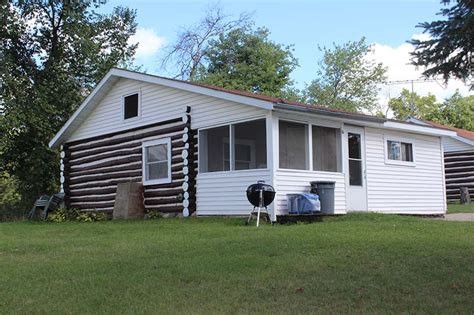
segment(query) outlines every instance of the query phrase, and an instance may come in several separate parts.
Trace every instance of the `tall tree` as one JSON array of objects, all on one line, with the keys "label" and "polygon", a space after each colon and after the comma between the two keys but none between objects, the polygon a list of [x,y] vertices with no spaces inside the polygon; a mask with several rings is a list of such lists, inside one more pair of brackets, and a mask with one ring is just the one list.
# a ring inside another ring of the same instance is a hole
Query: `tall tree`
[{"label": "tall tree", "polygon": [[[415,93],[414,94],[404,89],[398,97],[389,100],[389,107],[396,119],[404,120],[413,117],[423,120],[432,121],[445,125],[468,130],[474,130],[474,95],[464,97],[457,91],[450,97],[446,98],[443,103],[438,103],[434,95],[421,96]],[[413,97],[414,103],[414,111],[411,110],[411,101]]]},{"label": "tall tree", "polygon": [[441,104],[439,119],[436,121],[442,124],[472,131],[474,131],[474,95],[471,95],[463,97],[457,90],[452,96],[448,98]]},{"label": "tall tree", "polygon": [[385,81],[385,76],[386,70],[381,63],[376,63],[367,56],[371,51],[371,46],[366,43],[365,38],[361,38],[359,41],[351,42],[340,45],[334,44],[333,49],[319,47],[319,50],[323,52],[323,58],[318,64],[317,77],[306,89],[305,94],[307,102],[332,108],[340,109],[357,112],[366,110],[373,111],[377,109],[377,97],[378,89],[377,85]]},{"label": "tall tree", "polygon": [[[427,77],[442,75],[446,81],[452,76],[466,81],[472,74],[473,69],[474,35],[474,0],[442,0],[441,3],[446,6],[454,2],[453,6],[446,8],[442,8],[438,14],[443,16],[446,19],[429,22],[419,23],[417,27],[423,28],[425,33],[429,34],[431,38],[426,40],[414,39],[408,42],[416,46],[412,55],[412,63],[417,66],[423,66],[428,68],[422,73]],[[471,81],[471,89],[474,87]]]},{"label": "tall tree", "polygon": [[248,26],[251,22],[251,15],[245,12],[236,17],[225,14],[220,6],[214,4],[207,9],[203,18],[197,24],[189,26],[183,27],[177,35],[177,40],[163,50],[166,51],[160,61],[162,69],[166,69],[173,66],[176,70],[173,77],[185,80],[194,80],[200,67],[202,67],[209,41],[218,38],[221,34],[226,33],[236,28]]},{"label": "tall tree", "polygon": [[[418,118],[424,120],[438,120],[435,118],[439,113],[439,104],[438,104],[435,96],[430,94],[426,96],[421,96],[416,93],[413,93],[406,89],[403,89],[399,96],[395,98],[391,98],[388,104],[390,109],[393,113],[395,119],[402,120],[406,120],[411,117]],[[412,99],[414,104],[412,111]]]},{"label": "tall tree", "polygon": [[48,142],[69,117],[95,83],[113,66],[130,64],[137,45],[128,45],[128,39],[136,32],[135,11],[120,7],[114,8],[111,14],[100,14],[94,11],[99,6],[99,2],[83,1],[62,1],[58,0],[40,1],[26,1],[0,2],[0,19],[2,23],[0,31],[0,70],[2,119],[0,119],[0,171],[5,171],[17,181],[24,205],[28,205],[40,193],[51,193],[56,189],[58,176],[58,160],[56,152],[48,148]]},{"label": "tall tree", "polygon": [[293,57],[291,46],[285,46],[272,42],[269,38],[269,30],[261,28],[254,31],[249,28],[238,28],[226,33],[221,34],[218,39],[211,40],[206,51],[206,65],[201,68],[197,79],[201,82],[232,89],[244,90],[250,92],[282,97],[283,93],[289,96],[291,83],[290,74],[297,65],[297,60]]}]

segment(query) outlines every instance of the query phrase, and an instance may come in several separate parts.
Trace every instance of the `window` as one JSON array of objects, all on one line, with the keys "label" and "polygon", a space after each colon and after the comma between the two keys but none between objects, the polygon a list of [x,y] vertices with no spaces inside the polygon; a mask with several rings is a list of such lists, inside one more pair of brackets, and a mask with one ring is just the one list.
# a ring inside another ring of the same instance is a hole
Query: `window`
[{"label": "window", "polygon": [[339,129],[316,126],[312,126],[312,141],[313,163],[313,170],[316,171],[337,172],[341,172],[341,166],[342,162],[341,157],[341,133]]},{"label": "window", "polygon": [[234,165],[233,169],[237,170],[254,169],[267,168],[266,133],[266,121],[264,119],[236,124],[233,125],[233,136],[234,140],[233,143]]},{"label": "window", "polygon": [[363,171],[362,164],[361,141],[361,135],[354,133],[348,133],[348,148],[349,170],[349,185],[356,186],[363,186]]},{"label": "window", "polygon": [[200,130],[199,135],[199,162],[200,172],[205,172],[230,171],[230,149],[228,140],[230,135],[229,126],[222,126],[222,127]]},{"label": "window", "polygon": [[308,155],[308,128],[306,124],[297,123],[285,121],[279,121],[279,168],[309,170]]},{"label": "window", "polygon": [[166,138],[145,142],[144,141],[142,149],[143,161],[143,183],[149,185],[153,184],[170,183],[171,181],[171,138]]},{"label": "window", "polygon": [[399,141],[387,140],[387,156],[388,160],[397,161],[409,162],[413,162],[414,161],[413,156],[413,147],[412,143],[410,143]]},{"label": "window", "polygon": [[210,172],[267,168],[266,131],[266,119],[257,120],[208,129],[200,130],[199,135],[199,166],[200,172]]},{"label": "window", "polygon": [[133,94],[127,95],[123,97],[123,116],[124,120],[134,118],[139,116],[139,96],[138,92]]}]

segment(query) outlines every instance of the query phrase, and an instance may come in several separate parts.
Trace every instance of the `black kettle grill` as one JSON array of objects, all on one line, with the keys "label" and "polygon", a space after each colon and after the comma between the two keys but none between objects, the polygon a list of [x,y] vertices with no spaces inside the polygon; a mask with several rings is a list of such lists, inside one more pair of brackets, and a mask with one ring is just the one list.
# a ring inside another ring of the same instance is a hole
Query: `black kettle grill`
[{"label": "black kettle grill", "polygon": [[254,207],[247,221],[247,225],[255,214],[257,215],[257,228],[259,225],[260,213],[265,213],[267,221],[270,221],[269,215],[267,210],[267,206],[273,202],[276,193],[274,189],[271,185],[265,184],[265,181],[260,180],[256,183],[249,186],[246,191],[248,201],[254,206]]}]

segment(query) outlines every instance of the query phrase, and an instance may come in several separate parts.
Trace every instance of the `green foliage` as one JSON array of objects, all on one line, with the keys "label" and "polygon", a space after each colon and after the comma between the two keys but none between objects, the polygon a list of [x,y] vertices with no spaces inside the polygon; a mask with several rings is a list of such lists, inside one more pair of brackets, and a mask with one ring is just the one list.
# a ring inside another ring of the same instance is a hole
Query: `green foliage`
[{"label": "green foliage", "polygon": [[21,198],[17,187],[18,183],[10,176],[5,172],[2,174],[0,174],[0,221],[5,221],[13,219],[22,218],[26,214],[26,210],[20,208]]},{"label": "green foliage", "polygon": [[[413,117],[423,120],[431,121],[453,127],[474,131],[474,95],[463,97],[457,90],[452,96],[448,98],[442,103],[438,103],[434,95],[420,96],[415,93],[413,94],[407,90],[405,88],[398,97],[389,100],[389,107],[392,111],[396,119],[403,120]],[[413,96],[414,101],[414,112],[411,111],[411,102]]]},{"label": "green foliage", "polygon": [[107,214],[102,212],[82,212],[81,214],[80,212],[76,218],[77,221],[82,222],[88,222],[105,221],[108,219]]},{"label": "green foliage", "polygon": [[74,220],[79,216],[79,212],[77,209],[71,208],[72,209],[66,208],[58,208],[57,210],[53,212],[48,214],[48,216],[47,220],[51,222],[55,222],[59,223],[60,222],[64,222]]},{"label": "green foliage", "polygon": [[147,211],[146,215],[146,219],[159,219],[163,217],[162,213],[159,212],[155,210],[150,210],[148,211]]},{"label": "green foliage", "polygon": [[99,6],[99,2],[81,1],[29,1],[0,2],[0,19],[2,23],[0,30],[0,79],[1,84],[0,143],[0,163],[2,171],[6,171],[17,181],[23,207],[29,207],[39,194],[45,193],[50,194],[58,190],[58,155],[56,150],[49,149],[48,142],[65,122],[98,80],[113,66],[130,64],[137,45],[128,45],[127,40],[136,32],[135,11],[124,8],[114,8],[111,14],[100,14],[94,11]]},{"label": "green foliage", "polygon": [[467,130],[474,131],[474,95],[471,95],[464,97],[457,90],[455,94],[454,94],[443,102],[440,107],[440,113],[435,121],[440,123],[446,125]]},{"label": "green foliage", "polygon": [[291,46],[285,46],[272,42],[269,38],[269,30],[264,28],[253,30],[246,28],[239,28],[220,34],[219,38],[210,41],[205,54],[205,66],[201,67],[197,80],[201,82],[226,88],[235,89],[273,96],[281,97],[283,93],[291,84],[290,73],[299,64],[293,55]]},{"label": "green foliage", "polygon": [[[421,96],[415,93],[413,95],[408,89],[403,89],[399,96],[396,98],[391,98],[389,101],[389,108],[393,111],[394,117],[399,120],[406,120],[411,117],[414,117],[425,120],[433,120],[438,113],[439,105],[436,101],[436,97],[430,94],[427,96]],[[414,110],[412,113],[411,105],[413,97],[414,103]]]},{"label": "green foliage", "polygon": [[351,42],[340,45],[334,44],[333,49],[318,47],[324,54],[323,58],[318,64],[317,78],[306,88],[305,95],[307,102],[322,106],[356,112],[367,111],[373,111],[377,109],[377,96],[378,90],[377,85],[385,81],[386,68],[383,67],[381,63],[377,64],[366,57],[371,51],[371,46],[366,43],[365,38],[361,38],[359,41]]},{"label": "green foliage", "polygon": [[472,61],[474,49],[474,5],[472,0],[458,0],[454,1],[446,0],[440,2],[445,6],[453,2],[455,3],[450,7],[441,9],[438,15],[442,15],[445,19],[429,22],[420,23],[416,26],[424,29],[424,33],[428,33],[431,38],[426,40],[413,39],[409,42],[415,46],[415,50],[412,54],[412,63],[417,66],[428,67],[424,72],[424,76],[431,76],[442,75],[446,81],[452,76],[466,80],[472,75]]}]

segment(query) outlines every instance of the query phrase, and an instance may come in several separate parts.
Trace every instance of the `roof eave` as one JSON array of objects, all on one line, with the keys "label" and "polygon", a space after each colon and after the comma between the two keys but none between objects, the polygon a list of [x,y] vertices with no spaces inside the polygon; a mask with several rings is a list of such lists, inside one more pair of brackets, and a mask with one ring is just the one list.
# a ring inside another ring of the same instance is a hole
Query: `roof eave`
[{"label": "roof eave", "polygon": [[281,103],[278,103],[274,105],[275,110],[276,109],[294,111],[299,112],[316,114],[338,118],[364,121],[376,123],[383,123],[388,120],[384,118],[377,117],[364,115],[354,114],[329,110],[322,108],[314,107],[314,108],[302,106],[298,106]]}]

